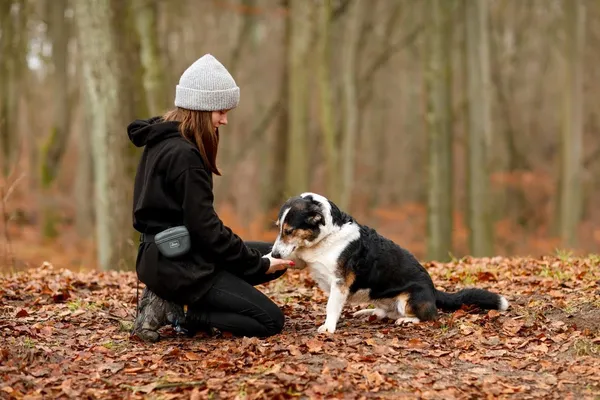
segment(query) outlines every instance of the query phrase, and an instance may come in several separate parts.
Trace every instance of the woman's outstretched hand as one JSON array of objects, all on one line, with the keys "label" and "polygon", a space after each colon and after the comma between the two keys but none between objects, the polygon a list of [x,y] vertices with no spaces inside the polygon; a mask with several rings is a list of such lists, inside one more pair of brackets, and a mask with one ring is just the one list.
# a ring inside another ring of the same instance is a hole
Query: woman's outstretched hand
[{"label": "woman's outstretched hand", "polygon": [[270,266],[269,269],[265,272],[268,274],[274,273],[278,271],[287,269],[289,266],[293,266],[295,265],[294,261],[275,258],[271,257],[271,255],[269,254],[263,257],[268,258],[270,262]]}]

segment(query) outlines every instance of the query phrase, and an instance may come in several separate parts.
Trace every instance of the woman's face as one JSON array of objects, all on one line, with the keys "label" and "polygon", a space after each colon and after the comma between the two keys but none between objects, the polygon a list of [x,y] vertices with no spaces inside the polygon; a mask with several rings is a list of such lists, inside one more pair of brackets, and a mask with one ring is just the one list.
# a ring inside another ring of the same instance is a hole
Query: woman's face
[{"label": "woman's face", "polygon": [[221,126],[222,125],[227,125],[227,112],[230,110],[223,110],[219,111],[213,111],[211,117],[213,127],[215,130]]}]

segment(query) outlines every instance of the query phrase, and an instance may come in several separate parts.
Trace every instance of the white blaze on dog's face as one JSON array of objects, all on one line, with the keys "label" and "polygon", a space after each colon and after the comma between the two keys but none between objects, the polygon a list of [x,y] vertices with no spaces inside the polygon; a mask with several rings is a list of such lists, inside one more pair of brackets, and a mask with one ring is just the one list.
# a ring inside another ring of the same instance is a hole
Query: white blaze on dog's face
[{"label": "white blaze on dog's face", "polygon": [[318,195],[310,193],[303,193],[305,194],[288,199],[283,205],[280,210],[277,223],[279,229],[279,233],[273,247],[272,254],[274,258],[291,258],[297,250],[304,248],[309,248],[315,245],[331,231],[332,222],[330,205],[328,200]]}]

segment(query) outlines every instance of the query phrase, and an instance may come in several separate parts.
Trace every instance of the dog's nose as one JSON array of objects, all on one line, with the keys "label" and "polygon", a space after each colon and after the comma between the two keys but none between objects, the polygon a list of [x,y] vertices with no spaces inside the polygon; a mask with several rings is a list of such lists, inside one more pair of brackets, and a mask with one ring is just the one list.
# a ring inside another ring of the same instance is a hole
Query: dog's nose
[{"label": "dog's nose", "polygon": [[281,253],[280,253],[277,251],[273,251],[272,253],[272,257],[275,258],[281,258]]}]

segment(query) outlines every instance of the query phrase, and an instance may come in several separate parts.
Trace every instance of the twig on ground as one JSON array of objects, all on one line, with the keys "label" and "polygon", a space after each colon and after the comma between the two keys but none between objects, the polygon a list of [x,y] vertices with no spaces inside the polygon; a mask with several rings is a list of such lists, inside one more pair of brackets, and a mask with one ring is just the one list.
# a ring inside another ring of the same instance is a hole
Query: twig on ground
[{"label": "twig on ground", "polygon": [[202,386],[206,384],[205,381],[191,381],[187,382],[169,382],[153,384],[151,383],[147,385],[139,386],[135,386],[124,384],[118,385],[122,388],[125,388],[133,391],[134,393],[139,392],[143,392],[147,394],[154,390],[166,389],[171,388],[182,388],[189,387]]},{"label": "twig on ground", "polygon": [[10,264],[14,270],[16,266],[16,261],[14,255],[12,251],[12,245],[10,236],[8,228],[8,224],[10,219],[6,208],[6,204],[10,196],[13,192],[20,180],[22,180],[25,175],[23,172],[19,177],[12,182],[5,193],[4,186],[0,187],[0,197],[2,209],[3,225],[4,235],[6,240],[6,244],[5,259],[7,263],[10,258]]}]

